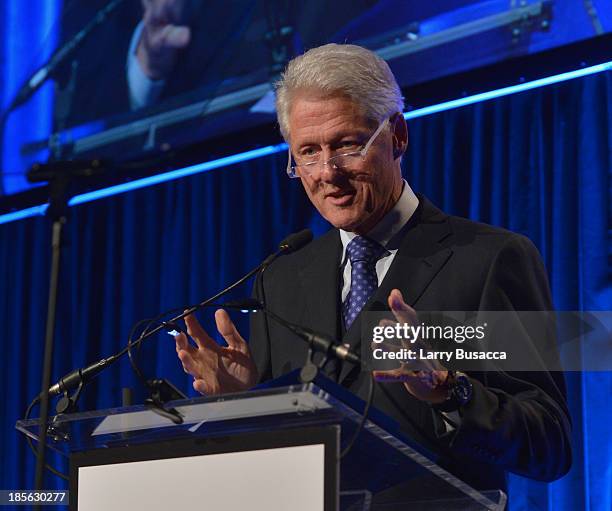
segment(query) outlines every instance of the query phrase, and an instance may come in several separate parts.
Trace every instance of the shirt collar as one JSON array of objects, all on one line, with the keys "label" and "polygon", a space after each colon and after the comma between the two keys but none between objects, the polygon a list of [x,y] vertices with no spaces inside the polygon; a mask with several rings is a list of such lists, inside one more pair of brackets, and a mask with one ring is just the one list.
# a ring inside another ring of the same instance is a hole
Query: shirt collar
[{"label": "shirt collar", "polygon": [[[419,201],[417,197],[407,182],[403,179],[403,189],[399,199],[393,207],[380,221],[372,230],[367,233],[367,237],[379,243],[389,250],[396,250],[394,243],[390,243],[394,237],[410,219],[418,207]],[[343,247],[343,260],[347,245],[358,234],[340,229],[340,236]]]}]

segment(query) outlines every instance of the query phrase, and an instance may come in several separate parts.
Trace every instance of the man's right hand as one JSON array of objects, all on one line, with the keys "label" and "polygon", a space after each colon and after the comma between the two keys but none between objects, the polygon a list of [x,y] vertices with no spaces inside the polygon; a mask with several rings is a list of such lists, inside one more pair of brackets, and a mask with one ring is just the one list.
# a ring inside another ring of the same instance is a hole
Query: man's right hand
[{"label": "man's right hand", "polygon": [[183,332],[175,337],[177,354],[182,363],[184,370],[194,377],[193,388],[202,394],[213,395],[244,391],[255,385],[258,377],[257,369],[252,359],[248,345],[239,333],[226,311],[221,309],[216,311],[215,319],[218,330],[229,346],[223,347],[216,343],[204,330],[193,314],[185,317],[188,335],[192,338],[196,346],[190,344],[187,337]]},{"label": "man's right hand", "polygon": [[144,73],[152,80],[164,79],[171,71],[175,63],[179,50],[184,48],[189,44],[191,37],[191,29],[184,22],[185,0],[142,0],[144,10],[142,35],[137,47],[136,54],[139,63]]}]

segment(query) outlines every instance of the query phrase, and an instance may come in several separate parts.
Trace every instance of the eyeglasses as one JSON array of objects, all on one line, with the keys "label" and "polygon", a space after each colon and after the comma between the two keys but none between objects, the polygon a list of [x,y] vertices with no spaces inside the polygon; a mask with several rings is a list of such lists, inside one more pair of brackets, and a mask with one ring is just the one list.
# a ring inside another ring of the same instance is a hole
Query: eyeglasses
[{"label": "eyeglasses", "polygon": [[290,178],[298,178],[297,170],[300,169],[301,172],[310,176],[321,171],[325,165],[335,168],[342,168],[349,169],[354,167],[364,160],[367,154],[369,149],[377,137],[389,123],[389,117],[381,122],[376,130],[360,150],[335,155],[324,161],[315,155],[316,159],[305,161],[292,165],[292,157],[291,148],[288,149],[288,161],[286,170],[287,174]]}]

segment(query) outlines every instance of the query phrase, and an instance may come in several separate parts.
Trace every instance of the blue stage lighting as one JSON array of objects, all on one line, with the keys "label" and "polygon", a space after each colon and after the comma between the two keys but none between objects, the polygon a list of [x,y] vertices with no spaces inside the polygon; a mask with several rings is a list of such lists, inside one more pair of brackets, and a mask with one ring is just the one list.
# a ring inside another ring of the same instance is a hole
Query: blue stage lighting
[{"label": "blue stage lighting", "polygon": [[[75,196],[69,201],[69,205],[73,206],[138,189],[242,162],[286,151],[288,146],[284,143],[276,145],[263,147],[175,170],[86,193]],[[465,106],[554,84],[582,77],[612,70],[612,60],[605,63],[532,81],[437,104],[404,113],[404,117],[408,120],[433,114]],[[44,214],[48,206],[45,204],[1,215],[0,224],[6,223]]]},{"label": "blue stage lighting", "polygon": [[612,70],[612,61],[589,67],[544,78],[474,95],[433,105],[404,113],[405,120],[407,120],[425,116],[477,103],[542,87],[570,80],[577,78]]}]

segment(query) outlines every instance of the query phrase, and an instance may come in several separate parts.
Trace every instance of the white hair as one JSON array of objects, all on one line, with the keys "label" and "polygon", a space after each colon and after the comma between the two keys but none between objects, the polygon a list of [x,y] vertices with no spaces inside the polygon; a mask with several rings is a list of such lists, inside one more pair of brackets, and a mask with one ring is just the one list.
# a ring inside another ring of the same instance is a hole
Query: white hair
[{"label": "white hair", "polygon": [[386,62],[373,52],[360,46],[345,44],[328,44],[310,50],[290,61],[275,86],[277,115],[282,135],[288,141],[290,135],[288,121],[292,98],[295,92],[308,91],[320,92],[324,95],[344,95],[354,101],[362,110],[367,119],[377,123],[397,112],[403,112],[404,103],[399,86],[391,70]]}]

